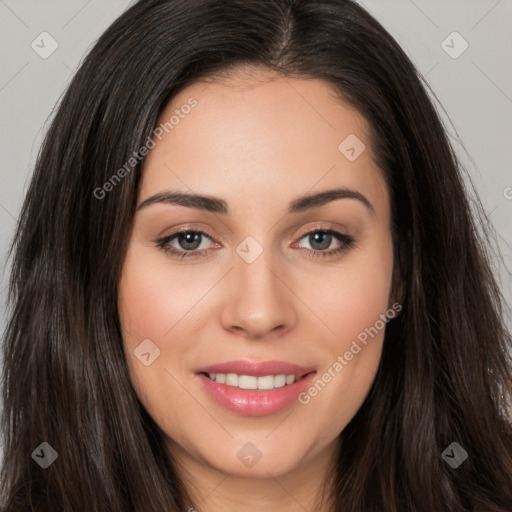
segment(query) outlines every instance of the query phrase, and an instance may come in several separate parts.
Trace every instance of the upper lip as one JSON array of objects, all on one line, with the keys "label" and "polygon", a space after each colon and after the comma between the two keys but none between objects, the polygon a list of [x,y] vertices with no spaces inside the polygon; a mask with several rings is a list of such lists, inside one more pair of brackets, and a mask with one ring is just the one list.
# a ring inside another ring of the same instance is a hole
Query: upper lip
[{"label": "upper lip", "polygon": [[276,360],[271,360],[259,362],[244,360],[235,360],[206,366],[198,369],[195,373],[221,373],[225,374],[232,373],[240,375],[260,376],[277,375],[282,374],[295,375],[298,379],[315,370],[312,368],[308,368],[282,361]]}]

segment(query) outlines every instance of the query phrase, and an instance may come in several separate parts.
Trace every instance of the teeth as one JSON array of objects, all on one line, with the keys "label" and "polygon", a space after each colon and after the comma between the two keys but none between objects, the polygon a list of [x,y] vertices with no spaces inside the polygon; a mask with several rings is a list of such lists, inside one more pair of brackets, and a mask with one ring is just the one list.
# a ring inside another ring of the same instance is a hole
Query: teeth
[{"label": "teeth", "polygon": [[238,375],[230,373],[231,374],[226,374],[225,379],[225,384],[229,386],[238,387],[239,379]]},{"label": "teeth", "polygon": [[275,379],[274,376],[270,375],[268,376],[264,376],[258,377],[257,385],[258,389],[265,390],[269,390],[274,389],[274,383]]},{"label": "teeth", "polygon": [[275,376],[275,382],[274,384],[277,389],[286,385],[286,375],[282,374],[278,374],[280,375]]},{"label": "teeth", "polygon": [[247,375],[240,375],[231,373],[227,374],[217,373],[209,373],[209,378],[215,382],[224,384],[233,387],[238,387],[241,389],[256,390],[270,390],[292,384],[295,382],[295,375],[285,375],[285,374],[261,376],[259,377]]},{"label": "teeth", "polygon": [[242,389],[257,389],[257,384],[258,378],[254,376],[241,375],[238,379],[238,387]]}]

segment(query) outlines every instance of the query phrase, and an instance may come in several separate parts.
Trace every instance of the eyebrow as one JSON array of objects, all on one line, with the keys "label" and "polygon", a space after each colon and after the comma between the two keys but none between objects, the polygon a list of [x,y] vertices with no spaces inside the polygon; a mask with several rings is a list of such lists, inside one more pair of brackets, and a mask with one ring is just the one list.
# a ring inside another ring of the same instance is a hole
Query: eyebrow
[{"label": "eyebrow", "polygon": [[[137,211],[154,204],[165,203],[172,204],[200,210],[228,215],[229,211],[227,202],[223,199],[212,196],[193,193],[186,193],[172,190],[160,192],[146,199],[138,206]],[[320,207],[335,200],[344,199],[354,199],[363,203],[373,215],[375,211],[369,200],[362,194],[358,191],[346,188],[336,188],[317,193],[302,196],[292,201],[288,207],[287,214],[296,213]]]}]

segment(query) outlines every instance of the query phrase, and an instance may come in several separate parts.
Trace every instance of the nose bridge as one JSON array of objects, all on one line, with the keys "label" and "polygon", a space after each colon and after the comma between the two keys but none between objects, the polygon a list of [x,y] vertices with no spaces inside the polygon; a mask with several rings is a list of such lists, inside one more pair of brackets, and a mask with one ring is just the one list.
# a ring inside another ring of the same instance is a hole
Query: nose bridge
[{"label": "nose bridge", "polygon": [[270,244],[270,237],[266,238],[265,247],[253,237],[248,237],[236,247],[236,252],[238,257],[235,259],[234,272],[239,283],[254,292],[267,293],[271,292],[274,297],[278,293],[276,289],[276,277],[275,270],[272,272],[276,265],[276,260],[273,249]]}]

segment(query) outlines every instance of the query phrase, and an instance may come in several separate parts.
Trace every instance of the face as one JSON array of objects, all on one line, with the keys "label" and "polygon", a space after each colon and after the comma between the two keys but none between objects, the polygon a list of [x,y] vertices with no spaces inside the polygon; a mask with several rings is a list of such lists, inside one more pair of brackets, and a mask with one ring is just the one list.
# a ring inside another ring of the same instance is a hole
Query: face
[{"label": "face", "polygon": [[163,113],[160,122],[168,126],[158,129],[145,162],[137,211],[119,286],[119,310],[128,365],[134,387],[143,405],[168,437],[169,449],[182,463],[241,476],[286,475],[334,451],[338,436],[360,408],[374,379],[381,356],[386,311],[394,307],[391,292],[393,258],[388,191],[380,170],[373,162],[368,126],[359,113],[336,98],[329,84],[319,79],[286,79],[273,73],[257,71],[253,75],[239,74],[207,84],[199,82],[181,91]]}]

